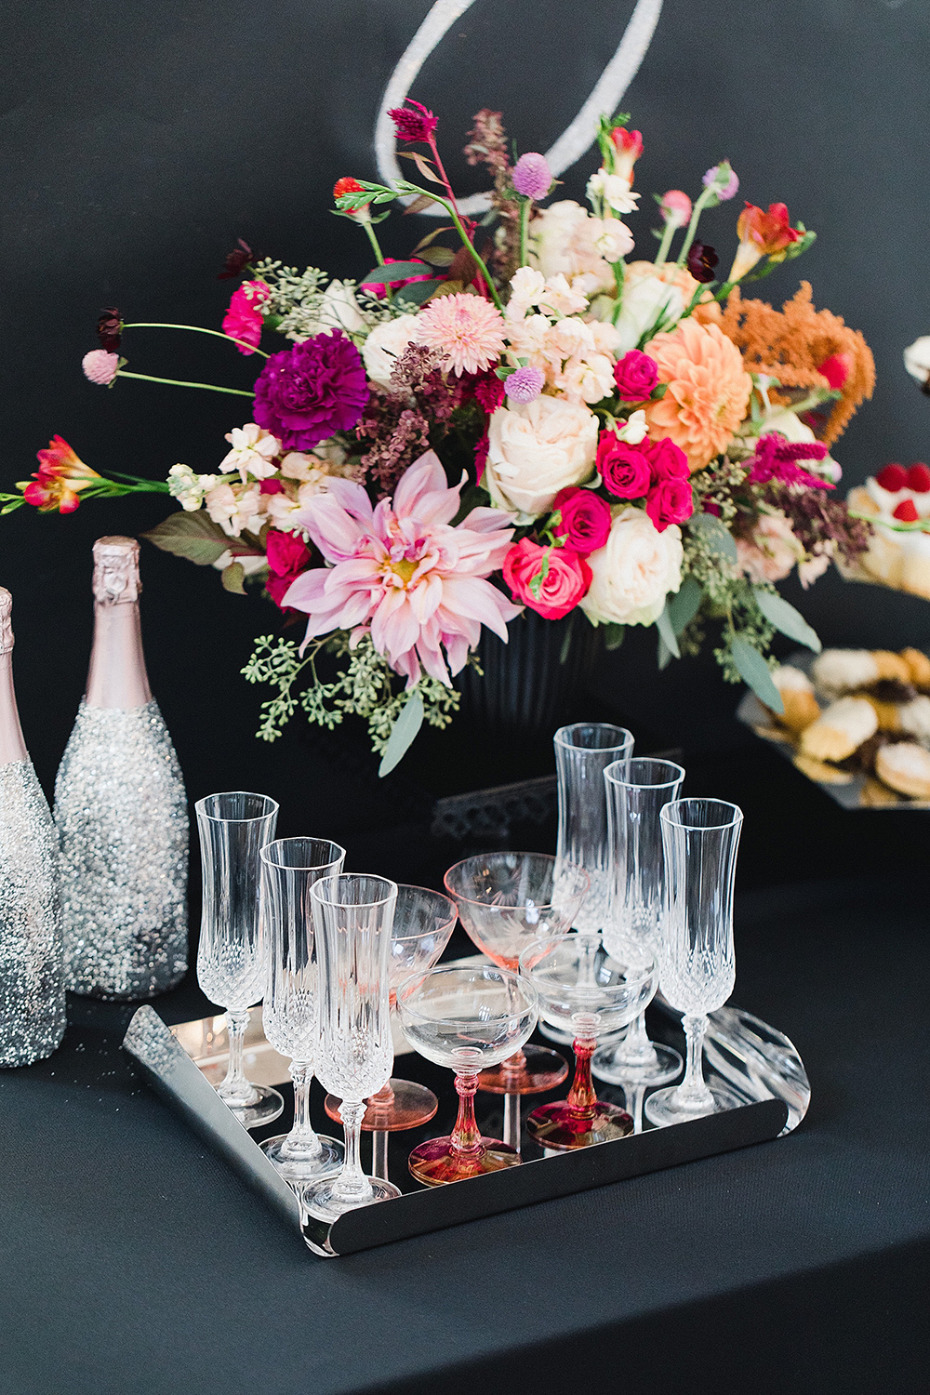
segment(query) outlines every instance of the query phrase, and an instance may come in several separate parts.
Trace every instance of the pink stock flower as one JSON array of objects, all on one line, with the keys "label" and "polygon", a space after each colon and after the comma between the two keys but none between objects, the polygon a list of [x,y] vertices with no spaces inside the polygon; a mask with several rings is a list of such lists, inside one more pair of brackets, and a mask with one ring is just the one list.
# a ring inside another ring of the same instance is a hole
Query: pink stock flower
[{"label": "pink stock flower", "polygon": [[236,344],[238,351],[249,356],[259,344],[263,327],[262,305],[267,301],[270,295],[269,287],[263,282],[257,280],[243,283],[232,295],[228,309],[222,323],[222,332],[235,340],[246,342]]},{"label": "pink stock flower", "polygon": [[473,508],[457,527],[450,524],[459,509],[461,484],[450,488],[437,454],[428,450],[403,473],[392,499],[383,499],[373,507],[362,485],[332,477],[327,491],[312,498],[296,517],[330,566],[306,571],[296,579],[283,598],[283,603],[309,615],[305,641],[338,629],[369,632],[375,648],[412,687],[424,672],[446,685],[461,670],[484,625],[507,642],[507,623],[520,611],[486,579],[504,563],[513,534],[510,517],[500,509]]},{"label": "pink stock flower", "polygon": [[115,352],[109,352],[103,349],[98,349],[86,353],[82,360],[82,370],[89,381],[95,384],[109,386],[116,378],[119,366],[119,355]]},{"label": "pink stock flower", "polygon": [[525,537],[510,549],[503,566],[503,576],[515,598],[547,619],[554,620],[562,618],[575,608],[591,585],[591,571],[587,561],[569,548],[547,548]]},{"label": "pink stock flower", "polygon": [[427,346],[443,351],[456,376],[482,372],[494,363],[504,349],[504,321],[499,311],[489,302],[475,295],[458,293],[434,299],[418,318],[419,341]]}]

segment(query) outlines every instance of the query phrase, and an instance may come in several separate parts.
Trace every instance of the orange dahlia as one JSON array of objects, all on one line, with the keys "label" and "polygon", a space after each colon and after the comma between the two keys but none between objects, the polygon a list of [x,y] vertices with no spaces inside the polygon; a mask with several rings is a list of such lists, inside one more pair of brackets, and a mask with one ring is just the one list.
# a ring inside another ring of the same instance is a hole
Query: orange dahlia
[{"label": "orange dahlia", "polygon": [[668,436],[687,453],[692,472],[701,469],[725,449],[746,413],[751,391],[751,378],[745,370],[740,352],[715,324],[703,325],[688,317],[671,332],[657,334],[645,347],[645,351],[657,363],[659,381],[668,384],[666,395],[645,407],[650,437],[656,441]]}]

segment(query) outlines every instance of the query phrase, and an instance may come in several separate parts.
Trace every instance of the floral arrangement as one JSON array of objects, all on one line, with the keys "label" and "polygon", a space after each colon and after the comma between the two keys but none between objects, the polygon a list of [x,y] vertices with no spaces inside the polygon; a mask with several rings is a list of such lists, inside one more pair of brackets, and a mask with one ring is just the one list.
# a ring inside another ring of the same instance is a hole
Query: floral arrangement
[{"label": "floral arrangement", "polygon": [[[703,215],[735,198],[740,183],[727,160],[709,168],[694,199],[679,189],[657,196],[657,247],[637,259],[627,217],[638,213],[633,171],[644,143],[622,115],[600,123],[600,164],[587,183],[587,206],[560,198],[544,156],[528,152],[514,160],[498,112],[478,112],[465,156],[494,176],[490,213],[478,225],[461,213],[439,153],[434,113],[412,100],[390,114],[417,179],[388,186],[347,176],[334,186],[335,211],[369,240],[375,266],[356,283],[258,257],[244,241],[227,258],[222,277],[241,279],[217,334],[262,364],[252,390],[214,389],[249,398],[245,421],[227,434],[228,451],[207,471],[176,463],[163,481],[101,475],[56,435],[32,478],[1,497],[6,513],[24,504],[66,514],[91,497],[157,489],[181,506],[147,536],[161,548],[220,570],[228,591],[260,587],[283,614],[283,632],[260,636],[244,675],[271,688],[258,734],[271,741],[297,709],[329,729],[350,713],[365,718],[384,773],[397,762],[423,722],[447,725],[459,701],[452,679],[471,661],[485,627],[504,640],[526,607],[552,622],[597,625],[614,648],[629,624],[657,627],[660,664],[697,650],[710,628],[725,678],[746,681],[772,709],[782,707],[766,657],[776,630],[817,649],[817,636],[774,586],[796,568],[805,587],[835,560],[847,567],[869,547],[870,523],[852,516],[834,490],[841,471],[828,450],[874,385],[874,362],[864,339],[827,310],[815,310],[807,283],[780,309],[743,295],[744,287],[804,251],[815,238],[780,205],[742,207],[732,267],[718,280],[716,249],[696,236]],[[102,387],[149,375],[130,371],[120,349],[131,330],[197,327],[132,325],[113,307],[98,320],[99,346],[83,358],[84,375]],[[401,262],[384,256],[376,229],[398,206],[408,215],[436,206],[445,217]],[[295,618],[306,624],[301,641],[286,636]],[[269,331],[283,337],[284,348],[261,347]]]}]

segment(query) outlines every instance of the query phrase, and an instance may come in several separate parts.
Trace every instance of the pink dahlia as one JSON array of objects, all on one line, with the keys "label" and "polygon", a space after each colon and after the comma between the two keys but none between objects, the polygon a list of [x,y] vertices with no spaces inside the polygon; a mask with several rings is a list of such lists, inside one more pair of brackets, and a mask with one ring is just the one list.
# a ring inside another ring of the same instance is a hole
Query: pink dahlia
[{"label": "pink dahlia", "polygon": [[456,293],[433,300],[418,318],[419,342],[444,352],[456,375],[481,373],[498,359],[504,348],[504,321],[499,311],[489,302],[475,295]]},{"label": "pink dahlia", "polygon": [[461,485],[449,488],[439,457],[429,450],[404,472],[391,499],[383,499],[374,508],[361,484],[333,477],[326,492],[313,497],[296,517],[330,566],[303,572],[283,596],[283,604],[309,614],[305,641],[341,628],[370,633],[375,648],[413,687],[422,671],[447,685],[462,668],[484,625],[507,642],[507,622],[520,612],[487,578],[504,563],[513,534],[509,516],[496,508],[476,507],[455,527],[451,523],[459,508]]}]

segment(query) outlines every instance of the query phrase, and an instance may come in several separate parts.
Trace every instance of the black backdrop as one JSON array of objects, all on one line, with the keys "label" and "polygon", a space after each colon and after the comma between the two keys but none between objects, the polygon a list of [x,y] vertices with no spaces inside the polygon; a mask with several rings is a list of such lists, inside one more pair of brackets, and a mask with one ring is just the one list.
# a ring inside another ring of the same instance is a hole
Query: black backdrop
[{"label": "black backdrop", "polygon": [[[331,185],[340,174],[373,175],[372,125],[383,86],[429,6],[425,0],[263,0],[174,0],[126,5],[124,0],[6,0],[0,50],[3,373],[0,488],[29,475],[37,448],[59,431],[91,465],[161,477],[177,459],[209,471],[225,451],[223,433],[242,418],[233,399],[121,381],[109,393],[84,382],[80,369],[100,306],[115,303],[133,320],[180,320],[218,327],[231,284],[214,278],[237,234],[287,262],[357,275],[370,257],[361,235],[329,215]],[[821,236],[811,254],[764,283],[764,294],[785,300],[803,275],[814,283],[815,298],[864,331],[875,352],[880,385],[836,449],[851,483],[892,457],[909,461],[929,453],[930,405],[902,370],[901,348],[930,327],[930,289],[926,272],[929,7],[918,0],[699,0],[666,0],[652,45],[623,102],[647,142],[636,180],[645,194],[674,185],[693,189],[707,165],[727,155],[753,202],[782,201]],[[258,695],[237,676],[254,636],[275,623],[270,607],[222,593],[217,575],[146,548],[144,622],[151,675],[194,796],[235,783],[280,795],[284,824],[352,831],[401,826],[423,780],[435,791],[461,781],[455,739],[428,744],[408,770],[379,785],[359,733],[322,738],[293,733],[270,749],[253,739]],[[570,121],[616,46],[633,0],[476,0],[428,62],[412,90],[441,116],[442,146],[463,189],[480,187],[457,153],[474,110],[500,107],[521,149],[546,149]],[[41,777],[49,788],[82,690],[90,637],[89,552],[102,532],[141,532],[165,514],[164,498],[85,506],[72,518],[39,518],[26,509],[0,522],[0,579],[16,596],[17,680],[25,732]],[[652,633],[633,637],[601,666],[597,701],[667,740],[677,736],[710,750],[732,748],[742,739],[731,719],[736,696],[703,660],[656,675]],[[925,603],[827,577],[803,600],[806,612],[828,642],[925,643],[930,627]],[[250,386],[252,368],[227,346],[191,336],[137,332],[124,345],[135,370]],[[728,257],[733,205],[709,217],[705,235]],[[410,222],[385,224],[388,254],[405,255],[415,237]],[[566,172],[564,195],[581,198],[589,160]],[[640,249],[648,250],[648,215],[636,221]]]}]

